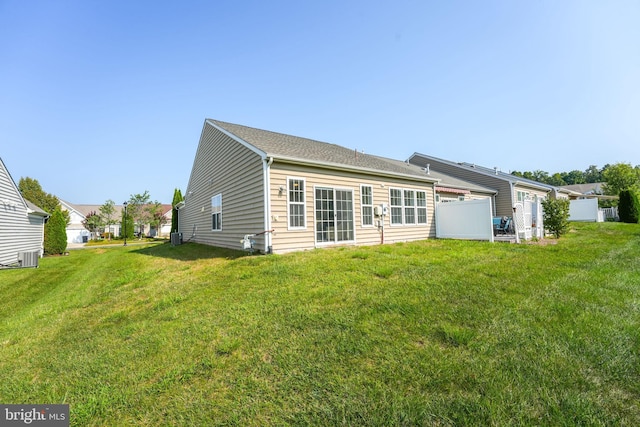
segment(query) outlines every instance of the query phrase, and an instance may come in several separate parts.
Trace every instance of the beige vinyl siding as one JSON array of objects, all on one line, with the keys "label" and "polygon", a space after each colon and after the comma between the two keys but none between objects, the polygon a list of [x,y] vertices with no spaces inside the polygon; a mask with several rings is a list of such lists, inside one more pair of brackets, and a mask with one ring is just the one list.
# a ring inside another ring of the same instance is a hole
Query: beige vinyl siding
[{"label": "beige vinyl siding", "polygon": [[[353,216],[355,231],[355,241],[343,244],[369,245],[381,243],[381,233],[377,226],[362,226],[361,207],[361,185],[368,185],[372,187],[373,195],[373,205],[389,204],[389,187],[395,187],[420,191],[425,191],[427,200],[427,225],[390,226],[390,216],[385,216],[384,239],[386,243],[424,239],[435,237],[433,185],[429,183],[392,178],[381,177],[344,171],[314,168],[286,163],[280,163],[276,160],[271,167],[269,188],[271,203],[271,226],[275,231],[273,235],[273,249],[276,253],[330,246],[326,244],[316,245],[315,226],[315,189],[319,187],[352,190],[354,206]],[[305,178],[306,229],[288,230],[287,193],[287,181],[289,177]],[[374,225],[378,219],[374,216]],[[281,186],[285,191],[280,191]]]},{"label": "beige vinyl siding", "polygon": [[518,202],[518,191],[529,193],[529,200],[534,200],[536,196],[541,199],[548,198],[548,193],[544,191],[520,185],[513,185],[513,191],[512,195],[514,202],[514,204]]},{"label": "beige vinyl siding", "polygon": [[18,262],[18,253],[25,251],[42,251],[44,227],[44,217],[37,215],[28,214],[27,207],[12,179],[0,160],[0,264],[9,265]]},{"label": "beige vinyl siding", "polygon": [[[240,241],[244,235],[258,233],[264,231],[264,216],[265,202],[263,194],[263,161],[260,155],[206,123],[197,151],[185,197],[185,206],[179,211],[179,228],[183,235],[183,239],[215,246],[241,249]],[[212,231],[212,215],[211,198],[218,194],[222,194],[222,231]],[[256,238],[256,248],[264,248],[264,237]]]}]

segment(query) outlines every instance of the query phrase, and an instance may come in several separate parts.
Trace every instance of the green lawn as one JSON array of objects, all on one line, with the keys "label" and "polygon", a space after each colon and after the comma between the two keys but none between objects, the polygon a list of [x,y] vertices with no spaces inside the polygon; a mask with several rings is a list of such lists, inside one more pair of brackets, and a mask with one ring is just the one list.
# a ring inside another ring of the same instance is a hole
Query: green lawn
[{"label": "green lawn", "polygon": [[193,244],[174,247],[164,244],[77,250],[67,256],[42,259],[39,269],[0,271],[0,403],[69,403],[72,426],[162,425],[550,425],[640,425],[640,226],[616,223],[572,224],[573,231],[553,244],[512,244],[435,240],[403,244],[312,251],[278,256],[254,256]]}]

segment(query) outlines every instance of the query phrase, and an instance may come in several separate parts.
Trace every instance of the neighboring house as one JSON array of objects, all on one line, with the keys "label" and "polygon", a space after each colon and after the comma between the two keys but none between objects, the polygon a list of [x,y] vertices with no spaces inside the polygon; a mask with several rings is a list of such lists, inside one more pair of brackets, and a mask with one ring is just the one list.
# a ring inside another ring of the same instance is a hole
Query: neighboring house
[{"label": "neighboring house", "polygon": [[[91,234],[84,226],[83,221],[93,212],[100,214],[100,209],[102,205],[78,204],[72,204],[63,200],[59,200],[63,210],[69,211],[70,221],[66,229],[68,243],[79,243],[92,238]],[[172,206],[164,203],[161,210],[168,221],[162,226],[158,234],[156,227],[146,223],[144,229],[146,235],[152,237],[169,237],[171,226]],[[122,212],[124,208],[122,205],[114,205],[114,212],[113,219],[118,222],[110,227],[104,227],[104,232],[111,232],[115,237],[120,235]],[[134,232],[138,232],[137,225]]]},{"label": "neighboring house", "polygon": [[159,233],[156,226],[148,225],[144,229],[148,231],[148,237],[169,237],[171,229],[171,225],[173,209],[171,204],[162,204],[162,213],[167,221],[161,225]]},{"label": "neighboring house", "polygon": [[28,258],[32,262],[43,254],[44,232],[44,225],[49,214],[23,198],[19,190],[1,159],[0,160],[0,268],[26,266],[25,262]]},{"label": "neighboring house", "polygon": [[617,200],[618,196],[605,195],[603,187],[604,183],[587,183],[583,184],[578,184],[562,186],[562,189],[572,192],[570,198],[573,199],[596,198],[600,200]]},{"label": "neighboring house", "polygon": [[571,191],[511,175],[500,171],[496,168],[492,169],[468,163],[458,163],[415,152],[409,159],[410,163],[439,172],[483,186],[497,190],[494,196],[494,216],[512,216],[515,203],[531,200],[550,198],[569,198]]},{"label": "neighboring house", "polygon": [[276,253],[340,245],[363,245],[424,239],[435,236],[434,211],[435,187],[439,180],[421,168],[407,163],[370,155],[333,144],[207,119],[203,127],[184,201],[178,212],[180,230],[184,241],[192,241],[216,246],[240,249],[244,235],[255,235],[255,249]]},{"label": "neighboring house", "polygon": [[67,211],[69,215],[69,222],[66,227],[67,239],[67,243],[81,243],[90,238],[90,232],[84,227],[83,222],[90,213],[90,212],[99,210],[99,206],[91,205],[74,205],[66,201],[59,199],[60,204],[63,211]]}]

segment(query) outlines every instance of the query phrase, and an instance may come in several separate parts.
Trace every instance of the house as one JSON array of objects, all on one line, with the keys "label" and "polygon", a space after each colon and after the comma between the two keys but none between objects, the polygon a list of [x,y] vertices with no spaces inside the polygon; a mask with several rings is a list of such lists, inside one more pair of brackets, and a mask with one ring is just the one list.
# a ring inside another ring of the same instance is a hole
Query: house
[{"label": "house", "polygon": [[[91,234],[86,228],[83,223],[87,217],[93,213],[100,214],[101,205],[81,204],[75,204],[59,199],[62,209],[68,212],[70,221],[66,228],[68,243],[81,243],[92,238]],[[157,227],[150,224],[145,225],[144,230],[149,237],[168,237],[170,233],[171,228],[172,206],[168,204],[161,204],[161,211],[167,220],[164,224],[161,225],[160,232],[158,233]],[[121,228],[120,222],[122,217],[123,205],[114,205],[114,210],[113,219],[117,222],[109,227],[104,226],[104,232],[110,232],[115,236],[119,236]],[[137,225],[133,231],[138,232]]]},{"label": "house", "polygon": [[412,164],[422,167],[427,167],[433,170],[447,174],[457,178],[469,181],[479,185],[495,189],[497,192],[494,196],[494,216],[513,216],[513,207],[519,202],[549,198],[569,198],[570,190],[552,186],[512,175],[501,171],[496,168],[489,168],[469,163],[458,163],[415,152],[408,161]]},{"label": "house", "polygon": [[440,181],[416,165],[371,155],[337,145],[215,120],[207,119],[204,123],[184,200],[178,209],[179,230],[183,236],[183,240],[230,248],[240,249],[245,236],[255,241],[254,247],[269,254],[342,245],[366,245],[431,238],[435,236],[434,214],[435,186]]},{"label": "house", "polygon": [[91,212],[99,212],[99,206],[93,205],[74,205],[64,200],[59,199],[62,211],[67,211],[69,215],[69,222],[66,227],[67,239],[67,243],[81,243],[90,238],[90,233],[82,223]]},{"label": "house", "polygon": [[0,268],[27,266],[37,266],[37,258],[43,255],[44,231],[44,225],[49,215],[41,209],[23,198],[4,163],[0,157]]},{"label": "house", "polygon": [[169,237],[171,230],[172,216],[173,212],[173,208],[171,204],[162,204],[161,214],[166,220],[160,227],[159,231],[155,225],[148,224],[144,229],[148,231],[147,235],[150,237]]},{"label": "house", "polygon": [[583,184],[566,185],[561,187],[561,188],[567,191],[571,192],[570,197],[572,199],[576,199],[595,198],[599,200],[606,200],[610,201],[619,199],[618,196],[606,195],[604,193],[604,183],[587,183]]}]

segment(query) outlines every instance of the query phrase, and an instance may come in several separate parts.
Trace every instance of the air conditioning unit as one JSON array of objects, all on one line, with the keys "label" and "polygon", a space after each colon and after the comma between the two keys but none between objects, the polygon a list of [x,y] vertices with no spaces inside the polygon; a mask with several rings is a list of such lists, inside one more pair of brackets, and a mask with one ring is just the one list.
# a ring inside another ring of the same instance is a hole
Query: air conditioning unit
[{"label": "air conditioning unit", "polygon": [[182,244],[182,233],[171,233],[170,237],[171,243],[171,245],[175,246],[178,245]]},{"label": "air conditioning unit", "polygon": [[39,264],[40,251],[30,251],[26,252],[18,252],[18,262],[21,268],[37,268]]}]

